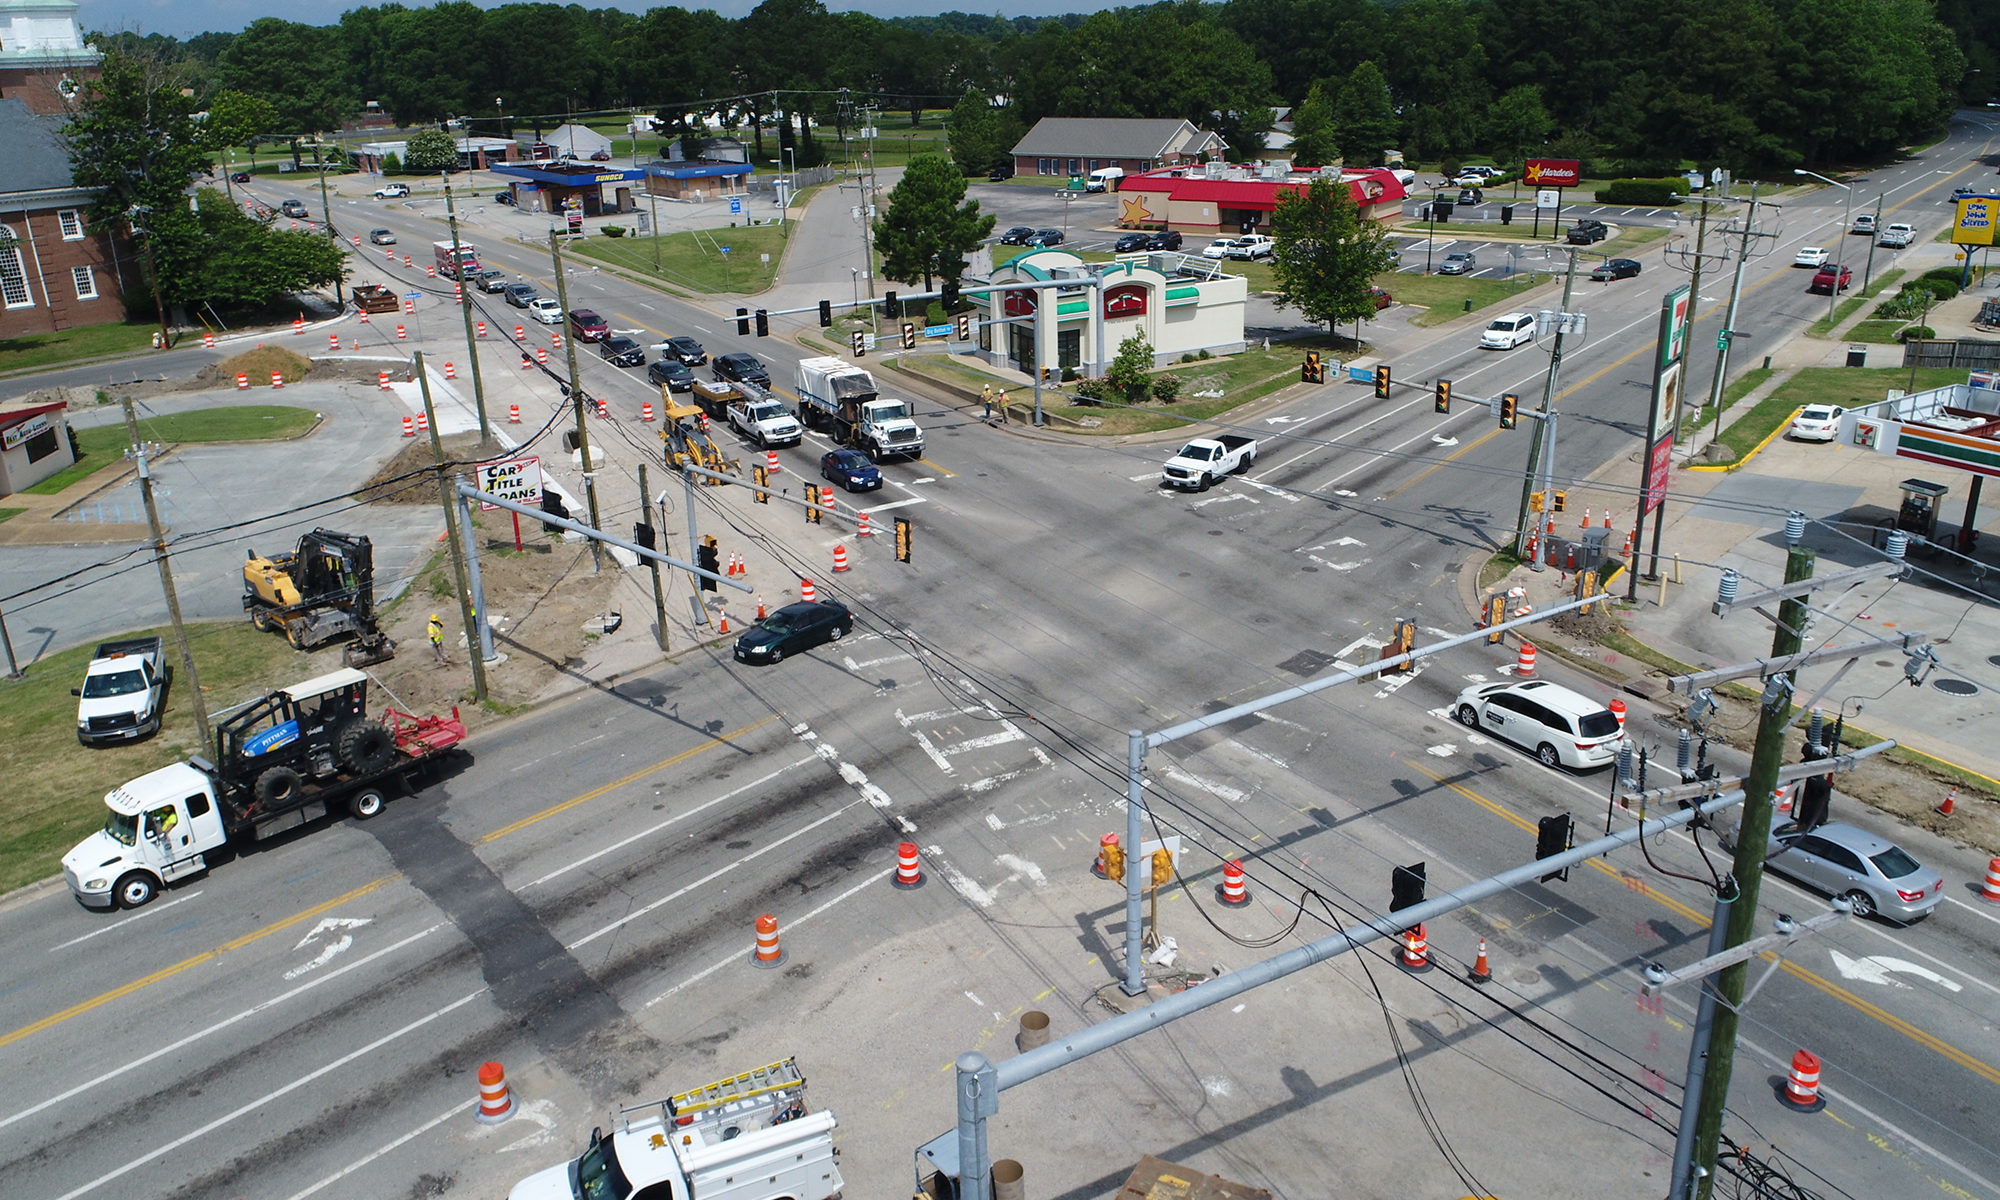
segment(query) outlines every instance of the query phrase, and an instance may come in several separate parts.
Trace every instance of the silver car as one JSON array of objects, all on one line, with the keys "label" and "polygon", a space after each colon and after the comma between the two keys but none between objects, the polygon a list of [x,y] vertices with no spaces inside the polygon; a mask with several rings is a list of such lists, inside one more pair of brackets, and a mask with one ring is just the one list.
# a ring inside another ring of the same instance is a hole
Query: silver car
[{"label": "silver car", "polygon": [[1772,828],[1765,866],[1811,887],[1849,901],[1857,917],[1877,913],[1900,923],[1911,923],[1928,915],[1943,902],[1943,878],[1895,844],[1856,827],[1841,823],[1826,823],[1801,836],[1795,823],[1787,822]]}]

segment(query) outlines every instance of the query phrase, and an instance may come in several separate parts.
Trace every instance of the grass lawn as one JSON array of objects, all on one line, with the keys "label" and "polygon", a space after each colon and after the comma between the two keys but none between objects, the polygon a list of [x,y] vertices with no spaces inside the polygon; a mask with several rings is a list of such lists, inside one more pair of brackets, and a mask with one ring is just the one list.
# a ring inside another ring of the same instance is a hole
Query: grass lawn
[{"label": "grass lawn", "polygon": [[151,347],[151,336],[159,331],[156,323],[128,322],[89,326],[57,333],[39,334],[0,340],[0,373],[30,370],[107,355],[121,355]]},{"label": "grass lawn", "polygon": [[1846,340],[1858,343],[1885,345],[1894,345],[1898,343],[1898,333],[1912,322],[1899,319],[1869,319],[1858,322],[1847,331]]},{"label": "grass lawn", "polygon": [[1747,412],[1728,422],[1717,438],[1742,457],[1788,420],[1795,409],[1813,403],[1852,407],[1881,400],[1891,388],[1921,391],[1964,380],[1965,369],[1942,368],[1916,371],[1914,381],[1906,368],[1837,368],[1804,369]]},{"label": "grass lawn", "polygon": [[14,507],[0,507],[0,522],[3,522],[28,510],[24,508]]},{"label": "grass lawn", "polygon": [[[254,405],[199,410],[138,421],[144,439],[169,443],[236,442],[285,439],[299,436],[311,429],[319,418],[313,410],[288,406]],[[53,495],[104,468],[124,461],[123,454],[130,443],[123,423],[75,430],[81,459],[67,469],[24,490],[31,494]]]},{"label": "grass lawn", "polygon": [[1378,276],[1376,282],[1402,303],[1423,307],[1429,310],[1411,317],[1411,323],[1423,327],[1439,325],[1492,305],[1504,304],[1536,286],[1549,282],[1552,277],[1546,273],[1523,273],[1504,280],[1450,276],[1401,274]]},{"label": "grass lawn", "polygon": [[691,292],[753,294],[769,289],[788,242],[789,226],[775,224],[673,233],[663,236],[594,237],[571,241],[566,252],[572,257],[600,262],[639,276]]},{"label": "grass lawn", "polygon": [[[136,744],[85,749],[75,738],[76,701],[68,693],[81,680],[92,646],[73,647],[33,662],[22,680],[0,682],[0,721],[10,732],[0,745],[0,768],[11,782],[0,800],[0,813],[11,832],[0,844],[0,893],[60,872],[59,857],[104,820],[103,794],[124,781],[194,753],[197,739],[177,650],[168,628],[116,635],[168,637],[168,661],[176,667],[163,732]],[[254,632],[247,620],[187,627],[210,714],[264,692],[274,683],[311,677],[328,667],[293,650],[281,635]],[[22,650],[17,623],[16,650]]]},{"label": "grass lawn", "polygon": [[1905,273],[1900,269],[1888,271],[1872,281],[1867,289],[1850,295],[1837,305],[1833,322],[1822,317],[1807,328],[1808,336],[1824,338],[1841,322],[1846,320],[1862,307],[1872,304]]}]

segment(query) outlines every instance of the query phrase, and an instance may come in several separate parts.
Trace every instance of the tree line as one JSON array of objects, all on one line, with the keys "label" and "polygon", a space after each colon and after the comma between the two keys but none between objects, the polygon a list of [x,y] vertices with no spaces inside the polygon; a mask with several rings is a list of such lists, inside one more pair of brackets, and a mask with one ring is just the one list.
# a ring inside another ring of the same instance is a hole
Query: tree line
[{"label": "tree line", "polygon": [[[372,101],[405,127],[461,119],[466,130],[498,135],[551,126],[570,114],[652,112],[675,134],[709,115],[758,137],[792,113],[846,129],[866,104],[892,111],[950,107],[971,94],[1014,131],[1047,116],[1184,118],[1223,134],[1239,157],[1256,157],[1276,109],[1295,108],[1324,128],[1329,152],[1357,162],[1397,147],[1413,160],[1533,151],[1593,161],[1612,174],[1691,162],[1748,171],[1864,161],[1935,134],[1952,109],[2000,90],[2000,6],[1975,0],[1236,0],[1211,5],[1189,0],[1051,19],[964,15],[890,19],[828,11],[820,0],[765,0],[741,20],[673,6],[636,13],[550,4],[510,4],[490,9],[450,0],[427,8],[359,7],[328,27],[264,17],[237,34],[207,33],[186,41],[127,33],[91,38],[142,57],[183,59],[212,90],[232,89],[270,102],[283,132],[333,131]],[[983,170],[997,136],[989,132],[976,155],[956,155],[967,172]]]}]

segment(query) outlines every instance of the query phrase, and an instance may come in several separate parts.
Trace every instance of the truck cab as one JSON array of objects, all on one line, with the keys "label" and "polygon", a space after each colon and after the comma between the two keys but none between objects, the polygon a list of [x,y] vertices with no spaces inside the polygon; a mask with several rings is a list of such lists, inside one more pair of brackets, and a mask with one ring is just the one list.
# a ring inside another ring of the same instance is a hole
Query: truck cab
[{"label": "truck cab", "polygon": [[226,844],[227,834],[210,777],[188,763],[175,763],[139,777],[106,794],[108,813],[104,826],[65,855],[61,862],[66,881],[80,902],[91,908],[139,907],[152,899],[162,884],[206,868],[205,854]]}]

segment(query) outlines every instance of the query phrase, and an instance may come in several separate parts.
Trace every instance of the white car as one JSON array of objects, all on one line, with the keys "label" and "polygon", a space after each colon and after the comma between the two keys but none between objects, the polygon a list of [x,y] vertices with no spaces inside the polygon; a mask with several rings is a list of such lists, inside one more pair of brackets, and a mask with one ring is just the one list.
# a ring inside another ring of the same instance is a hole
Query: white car
[{"label": "white car", "polygon": [[1237,238],[1224,238],[1211,243],[1200,252],[1202,257],[1212,259],[1220,259],[1228,257],[1228,251],[1236,244]]},{"label": "white car", "polygon": [[1845,410],[1838,406],[1823,404],[1806,405],[1791,422],[1789,433],[1792,438],[1803,441],[1831,442],[1838,436],[1841,419]]},{"label": "white car", "polygon": [[398,183],[384,185],[372,193],[373,197],[380,199],[409,197],[410,189],[405,185]]},{"label": "white car", "polygon": [[1480,335],[1480,348],[1503,350],[1510,350],[1522,344],[1532,342],[1537,334],[1537,319],[1534,314],[1526,312],[1513,312],[1495,318]]},{"label": "white car", "polygon": [[1624,737],[1622,726],[1610,709],[1572,690],[1545,680],[1475,684],[1462,691],[1452,709],[1457,720],[1470,728],[1492,732],[1532,752],[1545,766],[1579,769],[1601,766],[1614,762]]},{"label": "white car", "polygon": [[548,297],[537,297],[526,306],[528,314],[535,320],[543,324],[555,325],[563,323],[565,319],[564,311],[555,299]]},{"label": "white car", "polygon": [[1830,252],[1828,248],[1809,246],[1801,249],[1794,258],[1794,267],[1817,268],[1826,265],[1830,260]]}]

